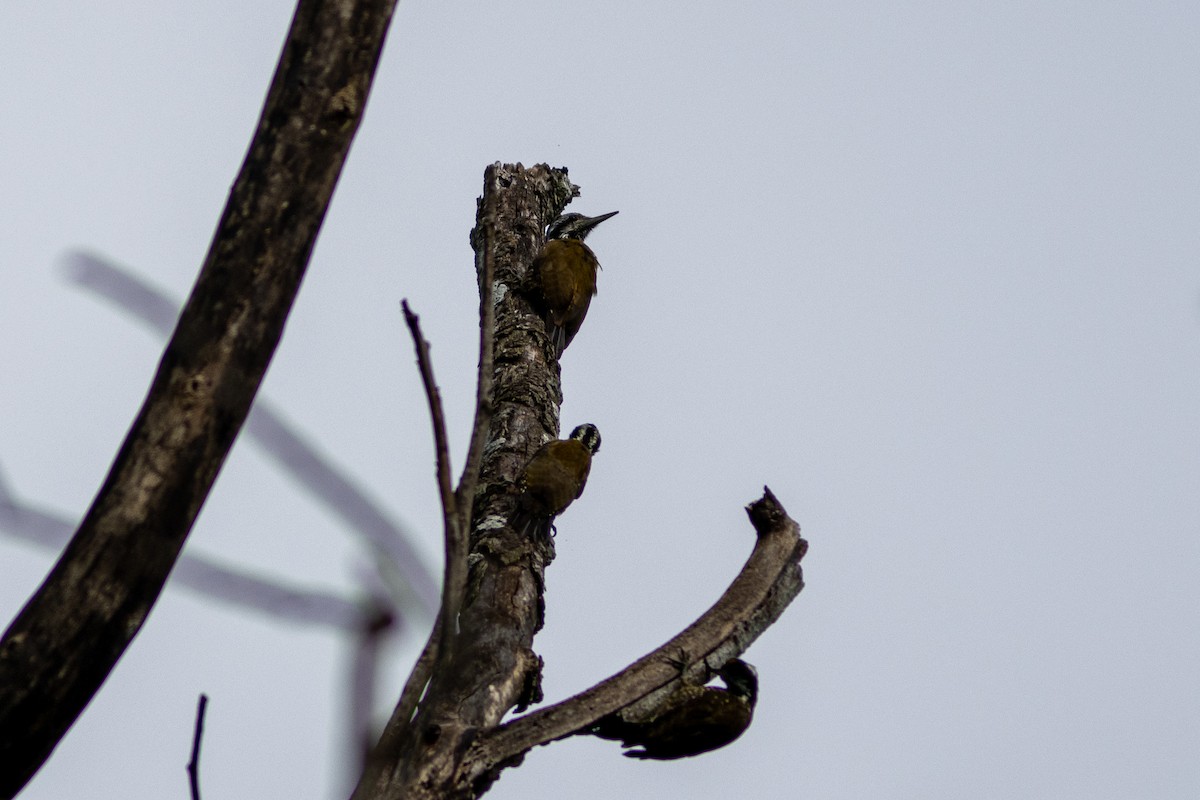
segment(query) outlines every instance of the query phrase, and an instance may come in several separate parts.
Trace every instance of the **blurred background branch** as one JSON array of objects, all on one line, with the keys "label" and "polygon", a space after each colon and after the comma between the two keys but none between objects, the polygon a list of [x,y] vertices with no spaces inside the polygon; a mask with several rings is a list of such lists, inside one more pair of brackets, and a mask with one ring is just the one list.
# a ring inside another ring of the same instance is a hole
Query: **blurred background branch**
[{"label": "blurred background branch", "polygon": [[[399,616],[417,614],[421,619],[432,620],[439,601],[438,583],[411,542],[413,534],[366,495],[348,476],[338,469],[260,393],[251,410],[243,431],[288,475],[343,522],[375,557],[371,560],[384,584],[393,595]],[[105,299],[165,339],[172,333],[181,305],[134,273],[94,253],[74,251],[63,260],[64,273],[74,283]]]}]

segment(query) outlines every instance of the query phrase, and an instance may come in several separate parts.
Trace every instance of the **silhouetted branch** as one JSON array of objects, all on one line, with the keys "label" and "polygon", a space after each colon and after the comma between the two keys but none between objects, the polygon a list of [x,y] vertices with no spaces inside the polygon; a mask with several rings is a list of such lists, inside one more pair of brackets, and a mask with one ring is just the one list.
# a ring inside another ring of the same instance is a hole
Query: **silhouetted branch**
[{"label": "silhouetted branch", "polygon": [[81,526],[48,577],[0,640],[0,798],[14,796],[39,768],[109,674],[152,608],[245,417],[279,340],[365,104],[395,0],[300,0],[254,137],[193,290],[165,353],[145,402]]},{"label": "silhouetted branch", "polygon": [[191,755],[186,769],[189,777],[190,793],[192,800],[200,800],[199,773],[199,763],[205,716],[208,700],[207,696],[202,693],[199,697],[197,709]]},{"label": "silhouetted branch", "polygon": [[443,511],[445,558],[442,603],[438,618],[441,623],[441,636],[435,658],[438,662],[451,651],[451,643],[456,633],[457,615],[465,585],[467,544],[467,533],[463,527],[451,476],[448,439],[439,391],[434,377],[428,343],[421,331],[418,316],[413,313],[405,300],[402,304],[403,313],[414,342],[418,365],[430,410],[434,435],[437,484]]},{"label": "silhouetted branch", "polygon": [[759,538],[749,559],[721,598],[694,624],[618,674],[569,699],[516,719],[480,736],[467,758],[470,782],[493,781],[501,768],[518,760],[528,749],[587,729],[600,718],[621,710],[633,718],[639,718],[643,709],[654,706],[676,689],[683,677],[676,661],[686,653],[692,682],[708,680],[707,668],[715,669],[744,652],[765,629],[774,623],[804,586],[800,562],[808,549],[796,523],[791,520],[768,488],[763,497],[746,508]]},{"label": "silhouetted branch", "polygon": [[304,488],[361,538],[373,554],[372,563],[384,585],[394,597],[397,609],[406,617],[413,612],[430,619],[436,614],[439,594],[436,581],[412,543],[413,536],[386,517],[384,512],[297,434],[280,415],[257,401],[249,414],[245,429],[274,461],[297,480]]},{"label": "silhouetted branch", "polygon": [[148,327],[163,338],[170,336],[178,320],[181,309],[180,303],[133,273],[96,254],[79,250],[68,252],[60,261],[63,274],[73,283],[108,301]]},{"label": "silhouetted branch", "polygon": [[[340,470],[336,468],[260,394],[255,400],[243,432],[257,442],[282,470],[289,474],[316,499],[363,539],[374,555],[374,564],[384,583],[395,596],[398,613],[407,615],[414,606],[428,618],[433,618],[438,608],[439,592],[436,581],[413,545],[413,533],[393,521]],[[69,254],[64,263],[66,274],[72,281],[114,304],[164,337],[170,335],[179,313],[179,306],[175,301],[136,275],[94,254],[77,251]]]}]

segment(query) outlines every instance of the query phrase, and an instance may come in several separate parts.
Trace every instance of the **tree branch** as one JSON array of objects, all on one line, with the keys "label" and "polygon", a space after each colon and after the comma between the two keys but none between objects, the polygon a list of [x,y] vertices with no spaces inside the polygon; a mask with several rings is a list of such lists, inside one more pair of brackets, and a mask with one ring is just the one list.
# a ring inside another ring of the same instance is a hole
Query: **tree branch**
[{"label": "tree branch", "polygon": [[362,774],[352,796],[352,800],[377,796],[372,794],[384,781],[399,759],[403,744],[410,733],[410,722],[429,682],[438,651],[442,620],[439,616],[405,684],[398,701],[379,741],[368,753]]},{"label": "tree branch", "polygon": [[397,720],[405,724],[410,720],[427,685],[436,661],[442,621],[439,619],[435,624],[425,645],[403,689],[394,713]]},{"label": "tree branch", "polygon": [[753,553],[724,594],[703,616],[678,635],[616,675],[567,700],[509,722],[479,737],[466,760],[469,783],[491,783],[503,767],[517,762],[530,748],[586,730],[602,717],[621,711],[635,720],[676,689],[683,677],[675,661],[685,654],[689,665],[687,674],[701,681],[708,680],[707,667],[716,668],[744,652],[765,629],[774,623],[804,586],[800,562],[807,550],[807,542],[801,538],[798,524],[791,520],[768,488],[763,497],[746,508],[759,538]]},{"label": "tree branch", "polygon": [[233,189],[196,284],[165,353],[146,400],[98,494],[71,543],[46,580],[0,640],[0,798],[13,797],[34,774],[101,685],[148,615],[248,410],[276,346],[363,110],[395,0],[300,0],[253,142]]},{"label": "tree branch", "polygon": [[448,439],[439,391],[434,377],[428,343],[421,331],[418,317],[413,313],[405,300],[402,304],[403,313],[413,339],[420,373],[430,409],[434,434],[437,483],[443,512],[445,558],[441,608],[438,616],[441,634],[434,657],[438,664],[451,653],[453,640],[457,632],[457,618],[465,588],[468,542],[466,532],[463,528],[451,477]]}]

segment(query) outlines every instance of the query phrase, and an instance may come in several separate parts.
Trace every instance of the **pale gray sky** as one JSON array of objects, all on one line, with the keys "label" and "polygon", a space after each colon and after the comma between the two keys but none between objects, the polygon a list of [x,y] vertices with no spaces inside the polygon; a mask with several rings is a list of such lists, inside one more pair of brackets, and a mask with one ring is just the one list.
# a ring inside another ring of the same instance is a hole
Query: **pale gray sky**
[{"label": "pale gray sky", "polygon": [[[424,553],[437,564],[440,528],[424,399],[397,304],[406,296],[423,318],[461,461],[473,397],[477,304],[468,238],[485,165],[496,160],[565,165],[584,192],[572,210],[622,213],[590,238],[605,268],[587,323],[564,358],[564,427],[591,420],[605,435],[585,496],[561,519],[542,635],[547,701],[561,699],[618,669],[688,623],[718,597],[753,545],[742,507],[769,484],[810,539],[806,591],[746,656],[761,672],[761,702],[754,727],[731,748],[669,765],[628,761],[612,742],[577,739],[540,749],[499,781],[489,798],[1179,798],[1200,796],[1200,414],[1200,11],[1192,3],[1131,3],[547,3],[401,3],[367,113],[264,393],[393,514],[423,532]],[[248,143],[292,10],[287,2],[133,2],[5,4],[0,9],[0,186],[0,466],[20,497],[77,517],[91,500],[141,401],[160,354],[156,338],[65,281],[59,264],[73,247],[103,253],[180,298],[187,293]],[[345,647],[336,636],[279,625],[169,590],[113,676],[23,798],[182,798],[196,694],[211,695],[202,777],[206,798],[339,796]],[[304,498],[252,445],[238,444],[187,547],[312,586],[352,587],[362,559],[331,516]],[[0,617],[11,618],[51,566],[50,555],[0,537]],[[387,689],[394,696],[413,654],[396,653]]]}]

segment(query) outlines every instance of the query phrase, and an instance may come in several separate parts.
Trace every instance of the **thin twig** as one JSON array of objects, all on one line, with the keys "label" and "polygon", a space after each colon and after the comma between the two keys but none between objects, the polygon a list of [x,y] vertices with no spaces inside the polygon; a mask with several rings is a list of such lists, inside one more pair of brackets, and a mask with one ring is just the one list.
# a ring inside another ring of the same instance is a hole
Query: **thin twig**
[{"label": "thin twig", "polygon": [[199,763],[201,744],[208,699],[206,695],[202,693],[199,697],[196,716],[192,747],[190,759],[187,765],[187,771],[189,778],[190,792],[192,800],[200,800],[199,775]]},{"label": "thin twig", "polygon": [[[463,471],[456,492],[462,530],[470,532],[471,519],[483,450],[487,438],[493,411],[495,308],[493,294],[495,275],[492,239],[494,216],[490,215],[478,223],[472,242],[476,249],[477,274],[480,282],[480,345],[475,416],[471,439]],[[465,585],[454,587],[456,607],[461,607]],[[459,557],[465,560],[468,556],[466,539]]]},{"label": "thin twig", "polygon": [[403,313],[414,342],[418,364],[429,405],[434,431],[437,479],[444,517],[445,559],[441,609],[438,615],[441,627],[437,657],[439,661],[449,656],[459,608],[454,601],[462,596],[456,588],[465,583],[467,564],[467,532],[460,524],[461,517],[458,510],[456,497],[451,483],[449,449],[444,415],[439,392],[434,377],[428,343],[421,331],[418,317],[404,300],[402,304]]},{"label": "thin twig", "polygon": [[408,678],[382,738],[369,754],[355,795],[373,789],[380,772],[396,758],[395,752],[424,693],[440,656],[447,654],[454,634],[455,622],[465,596],[472,505],[482,452],[492,415],[494,319],[493,291],[494,269],[489,232],[485,229],[476,252],[481,301],[480,315],[481,323],[479,366],[475,418],[470,446],[458,487],[452,496],[456,513],[445,496],[448,486],[448,457],[444,457],[446,434],[439,393],[434,382],[427,344],[421,333],[418,319],[404,300],[402,307],[417,350],[418,360],[434,423],[439,489],[442,493],[446,535],[445,550],[446,565],[442,607],[427,641]]}]

